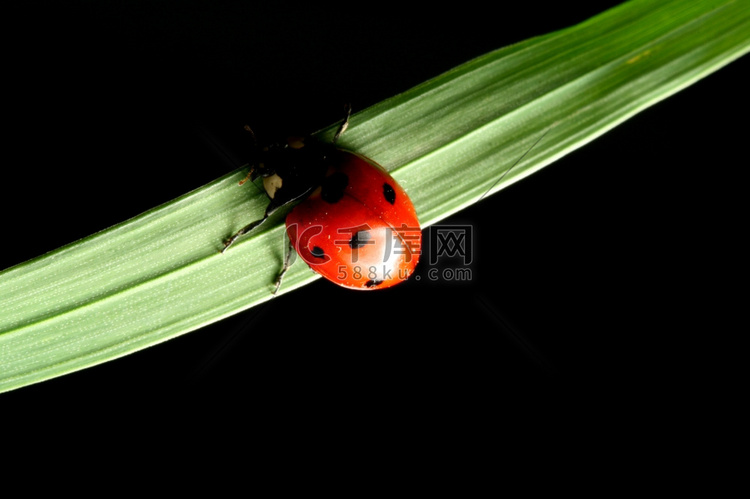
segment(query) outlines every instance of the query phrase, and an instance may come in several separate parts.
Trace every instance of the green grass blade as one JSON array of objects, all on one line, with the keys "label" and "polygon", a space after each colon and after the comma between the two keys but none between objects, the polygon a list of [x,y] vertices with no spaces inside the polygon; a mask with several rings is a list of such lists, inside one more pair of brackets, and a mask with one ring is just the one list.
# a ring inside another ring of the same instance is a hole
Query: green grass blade
[{"label": "green grass blade", "polygon": [[[376,159],[392,172],[412,197],[424,226],[431,224],[528,175],[595,138],[640,111],[750,51],[750,3],[743,1],[641,1],[631,1],[571,28],[529,40],[482,56],[419,86],[356,114],[340,144]],[[268,300],[283,253],[283,223],[279,218],[264,231],[244,238],[225,255],[218,254],[222,240],[264,209],[267,199],[255,190],[236,186],[246,171],[240,170],[126,222],[0,273],[0,391],[5,391],[104,362],[151,346]],[[316,278],[308,268],[299,262],[290,271],[281,292],[288,292]],[[503,174],[527,151],[528,155],[503,178]],[[333,126],[321,132],[323,139],[333,134]],[[546,132],[543,141],[528,150]]]}]

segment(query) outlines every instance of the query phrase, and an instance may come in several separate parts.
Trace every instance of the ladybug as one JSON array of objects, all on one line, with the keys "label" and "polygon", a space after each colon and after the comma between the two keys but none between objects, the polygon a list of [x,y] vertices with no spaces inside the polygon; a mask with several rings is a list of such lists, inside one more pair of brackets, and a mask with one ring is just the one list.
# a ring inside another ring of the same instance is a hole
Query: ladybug
[{"label": "ladybug", "polygon": [[285,274],[298,254],[316,272],[337,285],[356,290],[371,290],[388,288],[406,280],[413,272],[419,259],[421,244],[421,229],[413,204],[404,190],[385,169],[368,157],[336,147],[336,142],[348,126],[351,109],[347,105],[346,116],[330,143],[313,140],[293,138],[282,144],[274,144],[259,150],[246,179],[253,181],[260,177],[270,201],[262,218],[247,225],[224,242],[223,253],[239,238],[262,224],[281,207],[294,206],[285,219],[289,246],[273,294],[277,292]]}]

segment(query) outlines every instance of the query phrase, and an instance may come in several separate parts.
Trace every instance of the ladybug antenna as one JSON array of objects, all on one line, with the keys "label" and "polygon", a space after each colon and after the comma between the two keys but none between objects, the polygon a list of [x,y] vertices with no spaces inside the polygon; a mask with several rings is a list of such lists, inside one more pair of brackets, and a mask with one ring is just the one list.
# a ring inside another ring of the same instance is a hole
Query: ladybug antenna
[{"label": "ladybug antenna", "polygon": [[341,135],[345,132],[348,127],[349,121],[351,114],[352,108],[350,103],[347,103],[345,107],[345,116],[343,121],[339,127],[332,140],[332,143],[335,144],[338,140]]},{"label": "ladybug antenna", "polygon": [[514,162],[512,166],[505,171],[490,187],[477,201],[482,200],[500,181],[521,162],[526,155],[545,137],[547,133],[559,123],[558,121],[550,125],[538,139]]},{"label": "ladybug antenna", "polygon": [[[252,146],[254,151],[258,151],[257,150],[258,145],[256,135],[248,124],[244,125],[244,130],[250,133],[252,140]],[[239,185],[243,185],[245,183],[249,180],[251,180],[253,175],[255,171],[255,165],[253,164],[250,168],[248,174],[244,179],[239,182]]]},{"label": "ladybug antenna", "polygon": [[255,134],[249,125],[245,124],[243,128],[248,132],[250,133],[253,142],[253,146],[257,148],[257,139]]}]

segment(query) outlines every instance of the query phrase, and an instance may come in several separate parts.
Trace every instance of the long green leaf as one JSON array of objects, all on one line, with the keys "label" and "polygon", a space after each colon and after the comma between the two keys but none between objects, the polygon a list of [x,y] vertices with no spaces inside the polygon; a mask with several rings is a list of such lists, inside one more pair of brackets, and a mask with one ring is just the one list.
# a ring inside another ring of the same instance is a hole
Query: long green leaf
[{"label": "long green leaf", "polygon": [[[609,130],[620,122],[750,51],[750,3],[737,0],[687,2],[636,0],[622,5],[574,27],[506,47],[476,59],[412,89],[356,114],[340,144],[374,158],[390,170],[411,196],[425,227],[528,175]],[[246,223],[249,213],[261,213],[267,200],[262,194],[236,186],[247,170],[239,170],[133,219],[0,273],[0,391],[5,391],[114,359],[195,329],[268,300],[281,257],[283,224],[280,219],[263,231],[244,238],[224,256],[218,253],[223,239]],[[301,262],[292,268],[281,291],[286,293],[317,278]],[[543,139],[503,178],[503,174],[546,132]],[[333,132],[333,126],[319,133],[325,141]],[[458,183],[454,172],[462,172]]]}]

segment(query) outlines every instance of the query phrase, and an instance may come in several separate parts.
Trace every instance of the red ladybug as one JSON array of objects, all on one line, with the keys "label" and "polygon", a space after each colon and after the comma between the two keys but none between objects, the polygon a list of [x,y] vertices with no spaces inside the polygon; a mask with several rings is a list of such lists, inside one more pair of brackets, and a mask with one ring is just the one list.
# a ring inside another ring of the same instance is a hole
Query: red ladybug
[{"label": "red ladybug", "polygon": [[252,180],[262,176],[265,190],[270,199],[263,218],[252,222],[225,241],[224,252],[240,237],[258,227],[277,209],[299,202],[286,217],[289,250],[276,282],[275,294],[284,275],[293,262],[295,251],[316,272],[338,285],[353,289],[366,290],[387,288],[406,280],[415,269],[421,249],[421,229],[412,203],[405,191],[381,166],[364,156],[337,148],[334,144],[347,127],[351,109],[347,109],[347,115],[330,144],[314,141],[291,139],[285,144],[272,145],[261,150],[247,177]]}]

